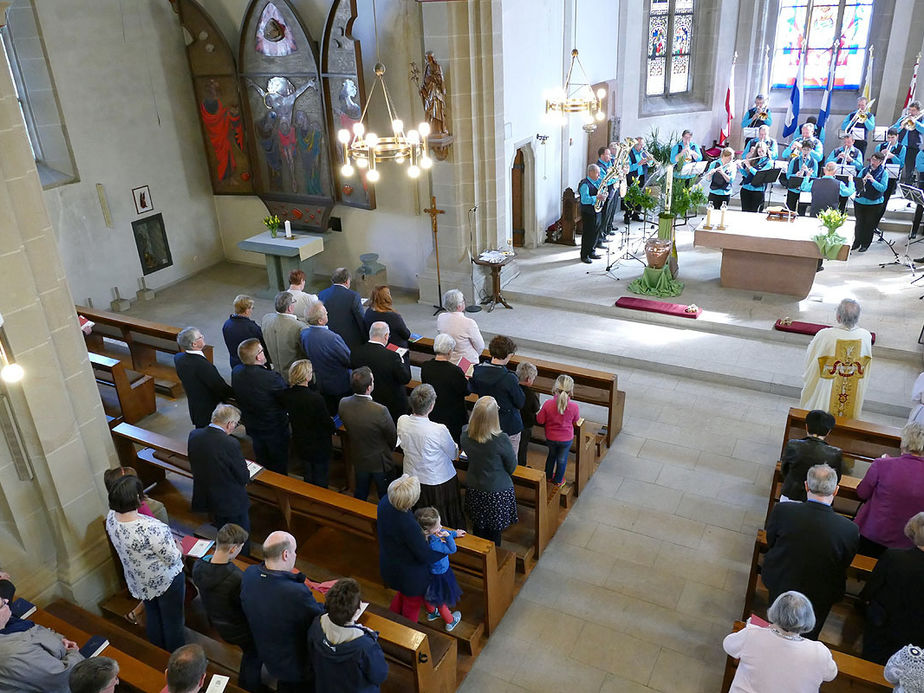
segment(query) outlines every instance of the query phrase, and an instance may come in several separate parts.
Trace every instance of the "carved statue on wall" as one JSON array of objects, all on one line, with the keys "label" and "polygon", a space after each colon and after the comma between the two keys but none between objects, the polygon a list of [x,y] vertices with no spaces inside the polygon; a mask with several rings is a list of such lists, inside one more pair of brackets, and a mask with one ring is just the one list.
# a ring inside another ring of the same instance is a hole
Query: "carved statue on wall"
[{"label": "carved statue on wall", "polygon": [[436,60],[431,50],[427,51],[422,81],[420,70],[415,62],[411,63],[411,79],[417,86],[422,102],[426,121],[430,124],[431,132],[428,138],[428,145],[438,160],[445,160],[449,153],[449,148],[454,138],[450,133],[448,109],[446,102],[446,88],[442,68]]}]

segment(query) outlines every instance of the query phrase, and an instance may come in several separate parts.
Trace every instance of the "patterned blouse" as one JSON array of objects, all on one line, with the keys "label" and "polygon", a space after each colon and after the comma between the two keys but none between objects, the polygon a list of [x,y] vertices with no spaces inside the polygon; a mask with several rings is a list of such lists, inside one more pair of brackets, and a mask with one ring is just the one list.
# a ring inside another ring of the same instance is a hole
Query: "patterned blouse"
[{"label": "patterned blouse", "polygon": [[891,656],[884,668],[884,677],[889,683],[897,684],[893,690],[899,693],[913,693],[924,690],[924,652],[921,647],[909,644]]},{"label": "patterned blouse", "polygon": [[167,525],[151,517],[139,515],[137,521],[119,522],[111,509],[106,516],[106,530],[121,560],[129,591],[133,597],[142,600],[152,600],[165,593],[175,577],[183,570],[182,555],[176,544],[170,529]]}]

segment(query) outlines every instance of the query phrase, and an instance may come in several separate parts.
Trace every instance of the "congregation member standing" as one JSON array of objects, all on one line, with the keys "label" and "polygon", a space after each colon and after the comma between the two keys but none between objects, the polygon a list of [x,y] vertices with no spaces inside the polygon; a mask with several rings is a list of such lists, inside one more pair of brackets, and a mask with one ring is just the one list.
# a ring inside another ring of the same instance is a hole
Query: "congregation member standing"
[{"label": "congregation member standing", "polygon": [[303,480],[327,489],[329,481],[329,467],[332,456],[332,438],[336,429],[322,396],[312,388],[313,368],[309,360],[301,359],[294,362],[290,368],[288,376],[289,387],[281,394],[281,401],[288,414],[292,431],[293,451],[303,464]]},{"label": "congregation member standing", "polygon": [[443,305],[445,312],[440,313],[437,318],[436,325],[438,334],[446,334],[452,337],[455,345],[450,353],[450,361],[454,364],[459,364],[461,357],[476,365],[486,345],[476,322],[464,314],[465,300],[461,291],[457,289],[450,289],[443,296]]},{"label": "congregation member standing", "polygon": [[816,640],[822,628],[831,606],[842,599],[846,588],[846,572],[857,551],[860,536],[857,527],[847,518],[834,512],[831,504],[837,491],[837,474],[828,465],[815,465],[808,470],[806,482],[807,500],[800,503],[776,503],[770,513],[766,528],[768,549],[761,574],[772,601],[786,591],[796,590],[810,599],[815,615],[815,626],[806,637]]},{"label": "congregation member standing", "polygon": [[341,336],[329,328],[327,308],[320,300],[311,305],[308,315],[308,326],[301,331],[301,341],[303,349],[312,365],[319,391],[325,401],[328,411],[332,416],[337,413],[340,400],[350,394],[350,350]]},{"label": "congregation member standing", "polygon": [[293,297],[294,301],[293,312],[298,320],[303,323],[307,323],[307,314],[311,304],[318,300],[318,296],[307,292],[305,292],[306,278],[305,272],[299,269],[295,269],[290,271],[288,279],[289,281],[289,287],[286,291]]},{"label": "congregation member standing", "polygon": [[[389,343],[402,348],[408,348],[409,340],[411,333],[404,320],[400,314],[394,310],[392,296],[388,286],[378,286],[373,289],[370,299],[369,306],[364,313],[364,326],[367,333],[374,322],[385,322],[389,328]],[[406,354],[405,361],[409,360]]]},{"label": "congregation member standing", "polygon": [[436,396],[436,402],[430,416],[432,421],[444,424],[448,429],[454,441],[458,443],[462,428],[468,420],[466,398],[469,393],[467,380],[459,367],[453,364],[450,359],[456,342],[449,334],[438,334],[434,340],[433,347],[435,357],[420,366],[421,382],[433,386]]},{"label": "congregation member standing", "polygon": [[267,368],[265,352],[258,339],[248,339],[237,348],[242,363],[232,371],[232,385],[247,433],[251,437],[257,462],[268,469],[283,474],[287,474],[288,466],[289,428],[288,416],[280,401],[280,396],[285,387],[285,383],[279,374]]},{"label": "congregation member standing", "polygon": [[523,361],[516,367],[516,373],[524,398],[524,403],[520,409],[520,414],[523,425],[523,430],[517,448],[518,465],[527,465],[528,449],[533,427],[537,424],[537,415],[540,409],[539,397],[533,389],[534,383],[538,373],[536,366],[529,362]]},{"label": "congregation member standing", "polygon": [[490,362],[476,366],[469,384],[471,391],[480,396],[491,396],[496,400],[499,410],[501,428],[510,438],[515,450],[518,448],[523,426],[520,411],[525,402],[525,395],[519,384],[516,374],[508,369],[507,365],[511,357],[516,351],[516,344],[511,338],[501,335],[496,335],[489,344]]},{"label": "congregation member standing", "polygon": [[[192,509],[195,513],[207,511],[217,529],[231,522],[250,532],[249,508],[250,504],[246,486],[251,480],[239,441],[231,435],[240,422],[241,413],[236,407],[229,405],[218,405],[213,412],[209,426],[192,431],[188,438],[188,456],[193,478]],[[244,548],[244,554],[249,555],[249,541]]]},{"label": "congregation member standing", "polygon": [[594,252],[602,222],[602,211],[598,212],[595,208],[596,203],[603,201],[605,192],[601,187],[602,174],[597,164],[590,164],[587,168],[587,176],[578,184],[578,194],[580,199],[581,221],[581,235],[580,260],[587,264],[591,264],[592,260],[601,258]]},{"label": "congregation member standing", "polygon": [[297,318],[295,312],[295,298],[287,290],[277,293],[274,302],[275,312],[266,314],[262,321],[262,328],[264,341],[268,349],[268,359],[276,373],[285,376],[289,368],[294,361],[304,356],[304,352],[300,340],[300,333],[304,326]]},{"label": "congregation member standing", "polygon": [[355,474],[354,497],[367,501],[371,483],[375,484],[379,499],[385,495],[389,481],[393,478],[394,466],[393,451],[397,443],[396,424],[385,406],[373,401],[372,395],[375,385],[372,371],[367,367],[361,367],[352,372],[350,382],[353,394],[340,400],[338,413],[346,432],[346,449]]},{"label": "congregation member standing", "polygon": [[341,267],[335,270],[331,279],[332,285],[318,293],[318,299],[323,302],[327,309],[329,317],[329,328],[342,337],[347,346],[352,349],[366,341],[366,331],[364,323],[364,311],[360,295],[351,289],[351,273],[345,268]]},{"label": "congregation member standing", "polygon": [[315,619],[324,612],[323,606],[317,602],[305,582],[306,576],[295,568],[297,547],[295,539],[291,534],[281,531],[273,531],[263,543],[264,564],[249,566],[244,573],[241,586],[241,604],[255,641],[258,654],[269,674],[277,680],[276,693],[310,693],[314,690],[312,670],[308,653],[308,632]]},{"label": "congregation member standing", "polygon": [[782,483],[780,499],[783,503],[788,501],[799,502],[806,500],[805,482],[808,470],[818,464],[826,464],[834,469],[839,482],[842,471],[842,450],[826,443],[825,438],[835,426],[835,417],[824,410],[811,410],[805,417],[807,435],[800,439],[793,439],[786,442],[781,460],[781,469]]},{"label": "congregation member standing", "polygon": [[562,486],[574,435],[574,428],[580,419],[579,408],[576,402],[572,401],[574,382],[570,376],[558,375],[553,388],[553,397],[544,403],[536,418],[537,422],[544,425],[548,451],[545,469],[547,481],[557,486]]},{"label": "congregation member standing", "polygon": [[246,339],[255,338],[259,339],[265,348],[261,327],[252,318],[253,310],[255,303],[252,297],[243,294],[236,297],[233,306],[235,311],[223,324],[222,333],[229,355],[231,369],[240,364],[240,360],[237,354],[237,347]]},{"label": "congregation member standing", "polygon": [[371,370],[375,381],[375,388],[373,392],[373,400],[387,407],[394,421],[408,412],[408,402],[406,385],[410,382],[411,376],[410,366],[396,352],[389,349],[389,327],[387,323],[380,321],[373,323],[369,330],[369,341],[350,350],[350,366],[354,369],[366,366]]},{"label": "congregation member standing", "polygon": [[176,371],[186,393],[190,419],[196,428],[208,427],[212,412],[219,403],[229,398],[232,394],[232,389],[221,376],[216,367],[204,356],[205,338],[196,327],[186,327],[177,335],[177,343],[182,351],[174,355],[174,363]]},{"label": "congregation member standing", "polygon": [[808,347],[804,367],[800,408],[808,410],[819,409],[827,411],[836,416],[859,419],[870,375],[872,339],[870,332],[858,326],[861,309],[859,304],[853,299],[842,299],[835,312],[837,326],[820,330],[813,338]]}]

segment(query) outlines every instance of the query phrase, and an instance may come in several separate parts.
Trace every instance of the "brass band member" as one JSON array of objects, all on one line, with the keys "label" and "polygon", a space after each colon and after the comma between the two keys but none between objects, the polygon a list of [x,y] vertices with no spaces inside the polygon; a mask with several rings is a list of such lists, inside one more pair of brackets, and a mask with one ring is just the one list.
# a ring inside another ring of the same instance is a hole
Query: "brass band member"
[{"label": "brass band member", "polygon": [[[644,148],[644,139],[641,137],[636,137],[635,144],[629,153],[629,169],[626,180],[629,186],[635,180],[640,188],[644,187],[648,171],[649,166],[652,161],[650,155]],[[624,204],[624,222],[629,225],[630,220],[641,221],[638,208],[630,208]]]},{"label": "brass band member", "polygon": [[838,180],[839,186],[839,210],[843,213],[846,209],[846,205],[848,200],[856,191],[852,177],[848,177],[848,181],[845,183],[836,178],[836,170],[837,164],[832,161],[827,161],[824,166],[822,178]]},{"label": "brass band member", "polygon": [[598,197],[602,197],[604,191],[599,188],[601,180],[600,168],[595,164],[590,164],[587,168],[587,176],[579,183],[578,190],[580,198],[582,226],[582,236],[580,258],[582,262],[589,264],[595,259],[599,259],[599,255],[594,252],[602,212],[596,212],[595,207]]},{"label": "brass band member", "polygon": [[899,142],[905,147],[905,160],[901,178],[901,182],[908,185],[913,184],[915,171],[915,159],[922,143],[922,134],[924,134],[924,120],[921,116],[921,103],[916,100],[910,103],[907,109],[892,127],[900,132]]},{"label": "brass band member", "polygon": [[791,210],[798,211],[798,215],[805,215],[810,204],[799,202],[801,192],[811,192],[812,180],[818,176],[818,162],[814,157],[812,148],[808,142],[796,158],[791,159],[787,171],[787,179],[794,177],[802,177],[803,179],[798,189],[790,189],[787,195],[787,207]]},{"label": "brass band member", "polygon": [[751,138],[745,145],[745,151],[749,151],[755,143],[762,143],[765,147],[769,158],[773,160],[778,159],[778,145],[776,140],[769,135],[769,127],[765,125],[759,127],[757,138]]},{"label": "brass band member", "polygon": [[738,163],[734,162],[734,150],[730,148],[724,148],[721,153],[719,159],[711,162],[706,171],[706,176],[710,180],[708,201],[714,209],[720,209],[723,203],[730,202],[731,193],[736,173],[738,169]]},{"label": "brass band member", "polygon": [[813,159],[815,161],[820,163],[823,159],[823,146],[821,142],[814,137],[815,125],[810,122],[806,122],[801,127],[801,136],[793,140],[783,152],[781,156],[784,160],[797,156],[801,150],[807,148]]},{"label": "brass band member", "polygon": [[758,94],[755,99],[753,108],[749,108],[742,121],[742,127],[760,127],[766,125],[768,126],[772,124],[772,116],[770,112],[769,107],[765,105],[765,98],[763,94]]},{"label": "brass band member", "polygon": [[855,145],[865,156],[866,152],[867,141],[872,139],[875,128],[875,117],[873,113],[868,110],[868,102],[865,97],[861,96],[857,98],[857,109],[849,113],[843,120],[841,124],[841,129],[849,132],[849,134],[856,134],[852,131],[860,128],[863,133],[862,137],[857,136]]},{"label": "brass band member", "polygon": [[750,212],[760,212],[764,205],[765,190],[766,186],[762,185],[756,186],[752,184],[753,178],[758,172],[773,167],[765,144],[755,140],[745,159],[742,162],[742,177],[740,193],[742,210]]},{"label": "brass band member", "polygon": [[884,157],[883,165],[896,165],[900,168],[897,175],[889,174],[889,179],[887,188],[884,195],[883,212],[884,212],[892,195],[896,191],[898,179],[901,175],[901,167],[903,166],[905,158],[905,147],[898,142],[899,134],[899,130],[890,127],[887,132],[886,141],[877,145],[876,150],[882,153]]},{"label": "brass band member", "polygon": [[874,230],[880,218],[884,192],[887,187],[887,175],[883,166],[884,157],[880,152],[876,152],[871,156],[869,165],[863,168],[859,174],[863,182],[863,190],[854,198],[855,232],[855,239],[851,249],[861,252],[865,252],[871,244]]},{"label": "brass band member", "polygon": [[[607,186],[608,196],[601,215],[601,220],[596,247],[600,249],[605,249],[604,243],[608,237],[614,235],[612,224],[615,213],[619,205],[617,185],[612,183]],[[617,164],[613,158],[613,149],[601,146],[598,150],[598,158],[597,163],[603,177]]]},{"label": "brass band member", "polygon": [[856,148],[854,137],[848,133],[843,136],[843,145],[833,150],[825,161],[849,166],[853,169],[852,174],[858,175],[863,166],[863,154],[857,146]]},{"label": "brass band member", "polygon": [[692,142],[692,130],[684,130],[680,142],[675,143],[671,149],[670,162],[675,165],[674,177],[682,181],[684,185],[689,186],[696,180],[696,174],[686,174],[682,175],[679,173],[683,166],[692,162],[701,161],[703,157],[699,147],[696,143]]}]

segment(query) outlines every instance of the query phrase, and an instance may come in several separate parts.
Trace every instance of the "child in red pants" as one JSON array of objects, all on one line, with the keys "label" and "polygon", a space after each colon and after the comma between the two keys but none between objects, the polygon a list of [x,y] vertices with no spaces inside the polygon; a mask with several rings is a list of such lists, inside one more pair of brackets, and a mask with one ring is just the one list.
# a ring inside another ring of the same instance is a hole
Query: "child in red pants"
[{"label": "child in red pants", "polygon": [[457,602],[462,593],[449,563],[449,555],[456,552],[455,537],[466,535],[464,530],[444,530],[441,525],[441,519],[437,510],[431,506],[417,509],[415,515],[423,530],[431,549],[444,555],[429,566],[430,580],[426,591],[424,604],[428,615],[428,621],[434,621],[441,617],[445,623],[445,630],[450,633],[461,620],[461,611],[449,611]]}]

